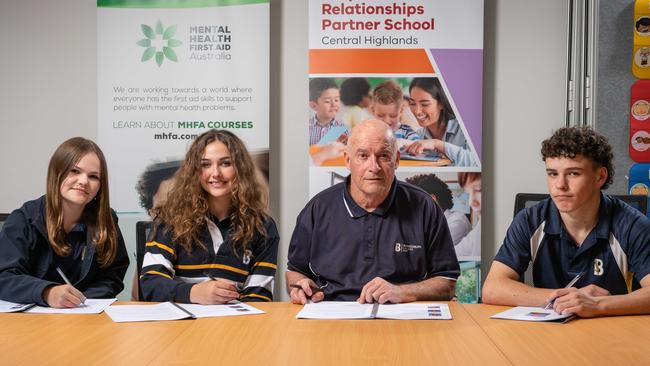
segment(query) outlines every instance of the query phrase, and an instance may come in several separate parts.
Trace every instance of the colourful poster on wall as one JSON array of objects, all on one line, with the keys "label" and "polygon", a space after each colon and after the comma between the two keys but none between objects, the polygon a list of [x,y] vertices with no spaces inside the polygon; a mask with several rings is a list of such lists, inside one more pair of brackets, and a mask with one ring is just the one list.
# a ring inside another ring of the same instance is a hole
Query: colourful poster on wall
[{"label": "colourful poster on wall", "polygon": [[310,0],[309,15],[309,125],[308,148],[310,167],[310,196],[346,179],[348,174],[343,155],[349,133],[360,122],[369,118],[379,119],[390,125],[398,139],[401,158],[396,178],[419,186],[429,192],[445,213],[463,273],[458,282],[457,293],[461,301],[472,302],[478,299],[480,292],[480,239],[482,106],[483,0],[460,0],[362,1]]},{"label": "colourful poster on wall", "polygon": [[244,140],[263,172],[268,173],[269,123],[269,0],[98,0],[98,115],[97,119],[99,142],[106,155],[110,170],[111,206],[120,212],[144,212],[152,203],[152,179],[163,180],[175,170],[192,140],[205,131],[213,128],[230,130]]}]

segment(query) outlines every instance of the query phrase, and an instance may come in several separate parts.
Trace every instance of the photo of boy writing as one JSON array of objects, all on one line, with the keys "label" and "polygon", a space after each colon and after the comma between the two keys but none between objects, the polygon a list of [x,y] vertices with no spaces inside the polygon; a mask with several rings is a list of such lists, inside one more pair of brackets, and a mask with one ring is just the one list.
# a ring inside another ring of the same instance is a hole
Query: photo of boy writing
[{"label": "photo of boy writing", "polygon": [[342,161],[338,164],[335,160],[342,157],[349,131],[343,122],[336,119],[336,115],[339,111],[340,107],[340,96],[339,89],[335,81],[329,78],[315,78],[310,80],[309,87],[309,105],[314,113],[309,122],[309,136],[310,154],[315,165],[342,165]]}]

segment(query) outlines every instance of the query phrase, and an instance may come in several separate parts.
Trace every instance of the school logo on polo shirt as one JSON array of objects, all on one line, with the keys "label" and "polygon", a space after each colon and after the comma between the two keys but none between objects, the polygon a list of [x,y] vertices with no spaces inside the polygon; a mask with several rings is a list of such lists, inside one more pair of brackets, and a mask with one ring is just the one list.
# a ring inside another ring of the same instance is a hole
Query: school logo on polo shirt
[{"label": "school logo on polo shirt", "polygon": [[401,243],[397,242],[395,245],[395,252],[398,253],[402,252],[404,253],[413,251],[417,249],[421,249],[423,245],[413,245]]},{"label": "school logo on polo shirt", "polygon": [[252,251],[248,249],[247,248],[244,252],[242,263],[243,261],[243,264],[247,265],[251,262],[250,261],[252,255]]},{"label": "school logo on polo shirt", "polygon": [[599,276],[603,275],[604,271],[604,264],[602,260],[597,258],[593,260],[593,263],[594,275]]}]

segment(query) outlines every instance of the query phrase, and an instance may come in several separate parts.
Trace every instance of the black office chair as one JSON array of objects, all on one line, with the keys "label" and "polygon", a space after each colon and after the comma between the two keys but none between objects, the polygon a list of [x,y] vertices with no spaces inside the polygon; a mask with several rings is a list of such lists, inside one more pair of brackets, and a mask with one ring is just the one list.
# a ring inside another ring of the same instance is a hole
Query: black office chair
[{"label": "black office chair", "polygon": [[4,224],[4,223],[9,215],[10,214],[0,213],[0,230],[1,230]]},{"label": "black office chair", "polygon": [[[138,221],[136,224],[136,273],[139,279],[141,272],[143,260],[145,252],[145,246],[148,239],[151,233],[154,224],[150,221]],[[140,302],[144,298],[140,287],[138,285],[138,294]]]},{"label": "black office chair", "polygon": [[[534,205],[540,201],[549,197],[549,194],[533,193],[517,193],[515,199],[514,212],[514,216],[523,209]],[[642,195],[610,195],[625,202],[632,207],[637,209],[646,216],[647,212],[647,197]]]},{"label": "black office chair", "polygon": [[515,197],[514,212],[513,217],[517,215],[517,213],[525,208],[528,208],[549,197],[549,194],[539,193],[517,193]]}]

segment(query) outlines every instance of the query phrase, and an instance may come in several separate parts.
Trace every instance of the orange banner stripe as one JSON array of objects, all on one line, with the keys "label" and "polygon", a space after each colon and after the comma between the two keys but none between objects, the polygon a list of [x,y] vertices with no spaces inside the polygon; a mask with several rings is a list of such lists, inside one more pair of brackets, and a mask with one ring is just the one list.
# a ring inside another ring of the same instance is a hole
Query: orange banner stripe
[{"label": "orange banner stripe", "polygon": [[310,74],[338,74],[361,73],[406,74],[435,73],[424,49],[312,49],[309,51],[310,59]]}]

